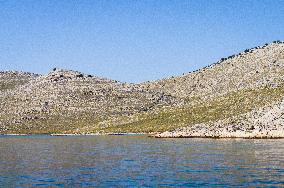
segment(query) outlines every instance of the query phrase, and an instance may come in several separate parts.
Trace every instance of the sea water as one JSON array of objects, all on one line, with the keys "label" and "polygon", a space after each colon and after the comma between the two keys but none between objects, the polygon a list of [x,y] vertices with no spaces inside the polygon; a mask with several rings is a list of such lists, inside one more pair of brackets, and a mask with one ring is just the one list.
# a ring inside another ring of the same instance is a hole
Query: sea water
[{"label": "sea water", "polygon": [[160,139],[150,138],[146,136],[67,136],[54,137],[53,136],[0,136],[0,187],[233,187],[258,187],[262,186],[275,187],[284,187],[284,139],[269,140],[225,139],[200,139],[194,138]]}]

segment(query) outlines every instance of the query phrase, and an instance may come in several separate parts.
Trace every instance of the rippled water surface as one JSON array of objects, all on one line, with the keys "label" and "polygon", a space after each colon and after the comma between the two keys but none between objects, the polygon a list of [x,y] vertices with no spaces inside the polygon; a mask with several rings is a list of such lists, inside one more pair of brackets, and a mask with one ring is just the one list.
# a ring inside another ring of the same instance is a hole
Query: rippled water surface
[{"label": "rippled water surface", "polygon": [[267,186],[284,187],[284,139],[273,140],[199,139],[156,139],[143,136],[78,136],[62,137],[40,136],[0,136],[0,187],[32,187],[36,186],[81,187],[87,186],[102,187],[116,186],[123,187],[152,187],[161,186],[196,187],[245,186]]}]

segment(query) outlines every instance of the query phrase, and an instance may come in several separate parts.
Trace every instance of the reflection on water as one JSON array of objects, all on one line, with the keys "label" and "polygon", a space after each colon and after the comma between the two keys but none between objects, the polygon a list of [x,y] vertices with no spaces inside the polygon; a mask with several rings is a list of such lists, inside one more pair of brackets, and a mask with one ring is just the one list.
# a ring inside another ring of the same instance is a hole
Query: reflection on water
[{"label": "reflection on water", "polygon": [[220,139],[156,139],[143,136],[82,136],[66,137],[32,136],[21,137],[9,136],[0,136],[0,187],[11,187],[56,186],[60,187],[107,186],[143,187],[170,186],[205,186],[238,186],[284,186],[284,140],[244,140],[230,139],[226,140]]}]

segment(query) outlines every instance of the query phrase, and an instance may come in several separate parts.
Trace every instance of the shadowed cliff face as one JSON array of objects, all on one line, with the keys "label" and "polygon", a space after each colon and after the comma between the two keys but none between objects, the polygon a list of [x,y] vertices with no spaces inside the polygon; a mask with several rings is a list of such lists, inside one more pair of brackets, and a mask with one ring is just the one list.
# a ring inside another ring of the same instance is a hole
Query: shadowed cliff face
[{"label": "shadowed cliff face", "polygon": [[247,50],[242,53],[225,58],[214,64],[183,76],[138,84],[129,84],[85,74],[75,71],[55,69],[46,75],[38,75],[29,73],[13,72],[0,72],[0,105],[1,109],[0,116],[0,133],[85,133],[108,132],[159,132],[201,123],[211,122],[233,117],[270,105],[280,100],[283,94],[284,74],[284,43],[280,42],[273,43]]}]

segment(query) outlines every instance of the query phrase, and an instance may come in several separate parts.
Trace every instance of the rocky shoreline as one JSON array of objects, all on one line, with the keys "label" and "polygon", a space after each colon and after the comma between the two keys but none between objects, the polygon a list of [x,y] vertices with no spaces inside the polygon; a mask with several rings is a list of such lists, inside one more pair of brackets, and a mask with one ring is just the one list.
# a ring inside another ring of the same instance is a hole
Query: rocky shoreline
[{"label": "rocky shoreline", "polygon": [[0,136],[24,136],[39,135],[56,136],[115,136],[132,135],[150,135],[147,133],[85,133],[87,134],[81,133],[52,133],[50,134],[0,134]]},{"label": "rocky shoreline", "polygon": [[284,138],[284,97],[280,102],[276,102],[276,103],[269,106],[254,110],[245,114],[213,122],[197,124],[182,128],[172,131],[168,131],[155,135],[155,137],[160,138],[169,138],[192,137],[200,137],[223,138]]},{"label": "rocky shoreline", "polygon": [[236,138],[257,139],[275,139],[284,138],[284,129],[274,130],[264,130],[258,131],[260,130],[246,131],[238,130],[234,132],[231,132],[226,129],[214,130],[206,130],[202,129],[204,130],[185,130],[169,132],[169,131],[154,135],[155,138]]},{"label": "rocky shoreline", "polygon": [[55,68],[47,74],[43,75],[14,71],[0,71],[0,134],[21,135],[39,134],[57,136],[90,135],[125,135],[146,133],[158,138],[197,137],[222,138],[284,138],[284,42],[278,40],[274,42],[246,50],[240,53],[232,55],[201,69],[175,77],[135,84],[122,82],[86,74],[76,71]]},{"label": "rocky shoreline", "polygon": [[237,139],[235,138],[242,139],[284,139],[284,129],[274,130],[264,130],[260,131],[258,130],[250,131],[246,131],[238,130],[234,132],[231,132],[225,129],[215,130],[207,130],[203,129],[199,130],[190,130],[182,129],[184,130],[176,131],[171,131],[173,132],[168,131],[161,133],[106,133],[102,134],[102,133],[79,134],[78,133],[72,134],[73,133],[67,134],[1,134],[1,136],[21,136],[42,135],[53,136],[57,137],[68,136],[122,136],[141,135],[145,135],[154,138],[199,138],[222,139]]}]

